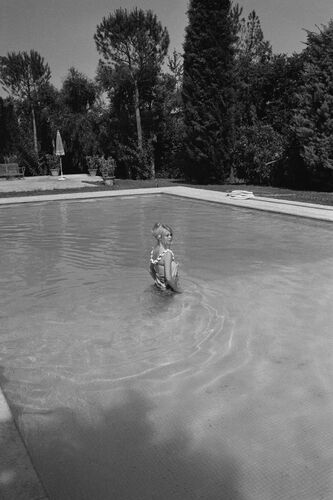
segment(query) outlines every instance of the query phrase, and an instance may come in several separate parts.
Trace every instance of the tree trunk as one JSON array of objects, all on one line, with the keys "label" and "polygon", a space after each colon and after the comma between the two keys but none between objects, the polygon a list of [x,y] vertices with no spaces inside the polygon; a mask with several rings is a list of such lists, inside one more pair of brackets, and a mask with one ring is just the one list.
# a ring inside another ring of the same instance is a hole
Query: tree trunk
[{"label": "tree trunk", "polygon": [[235,149],[236,137],[235,133],[236,129],[235,122],[236,117],[235,116],[235,104],[233,103],[230,110],[231,116],[230,125],[231,151],[231,155],[230,170],[228,182],[232,184],[234,184],[236,180],[234,165],[235,157]]},{"label": "tree trunk", "polygon": [[155,179],[155,166],[154,153],[152,154],[151,165],[151,179]]},{"label": "tree trunk", "polygon": [[38,148],[37,135],[36,120],[35,115],[35,111],[33,106],[32,104],[31,110],[32,118],[33,134],[34,150],[37,155],[38,153]]},{"label": "tree trunk", "polygon": [[137,128],[137,133],[138,147],[141,152],[143,148],[142,130],[141,119],[141,117],[139,103],[139,91],[137,83],[137,82],[134,78],[135,94],[134,100],[135,102],[136,124]]},{"label": "tree trunk", "polygon": [[151,136],[150,142],[151,160],[151,178],[154,179],[155,179],[156,174],[155,169],[155,148],[156,140],[156,136],[155,134]]}]

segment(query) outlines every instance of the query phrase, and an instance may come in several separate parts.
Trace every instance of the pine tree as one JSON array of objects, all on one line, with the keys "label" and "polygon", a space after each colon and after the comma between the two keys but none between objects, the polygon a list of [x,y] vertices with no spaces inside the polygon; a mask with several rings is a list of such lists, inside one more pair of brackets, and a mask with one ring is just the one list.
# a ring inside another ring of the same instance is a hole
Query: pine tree
[{"label": "pine tree", "polygon": [[186,35],[184,47],[184,62],[183,95],[184,110],[186,159],[185,172],[187,176],[200,182],[221,181],[228,175],[230,168],[230,148],[233,126],[232,122],[234,101],[233,76],[235,36],[235,25],[231,10],[231,2],[227,0],[191,0],[188,13],[189,24],[186,30]]},{"label": "pine tree", "polygon": [[235,57],[236,61],[237,89],[237,121],[238,125],[243,126],[248,124],[252,125],[257,118],[261,118],[264,96],[262,91],[262,87],[269,71],[272,54],[272,48],[269,42],[265,40],[261,26],[260,20],[255,11],[253,11],[249,14],[247,19],[241,18],[237,32],[237,39],[235,47],[236,51]]},{"label": "pine tree", "polygon": [[32,120],[34,149],[37,156],[38,153],[38,143],[36,119],[36,111],[42,90],[48,85],[51,77],[51,72],[49,66],[38,52],[34,50],[28,52],[9,53],[5,56],[0,57],[0,81],[6,90],[14,96],[25,102],[29,105]]},{"label": "pine tree", "polygon": [[298,103],[294,118],[294,131],[296,139],[296,146],[304,165],[303,178],[312,183],[328,176],[332,178],[333,169],[333,50],[333,20],[318,32],[308,32],[307,41],[307,47],[304,52],[304,64],[302,76],[302,83],[296,96]]},{"label": "pine tree", "polygon": [[159,22],[155,14],[151,10],[146,11],[136,8],[129,12],[125,9],[120,8],[108,16],[103,18],[102,22],[98,25],[94,38],[98,52],[103,56],[102,64],[110,69],[116,74],[124,76],[126,70],[130,78],[134,89],[134,101],[137,131],[138,148],[142,153],[144,140],[142,127],[141,112],[142,97],[140,92],[143,86],[154,86],[168,49],[169,43],[169,37],[167,29]]}]

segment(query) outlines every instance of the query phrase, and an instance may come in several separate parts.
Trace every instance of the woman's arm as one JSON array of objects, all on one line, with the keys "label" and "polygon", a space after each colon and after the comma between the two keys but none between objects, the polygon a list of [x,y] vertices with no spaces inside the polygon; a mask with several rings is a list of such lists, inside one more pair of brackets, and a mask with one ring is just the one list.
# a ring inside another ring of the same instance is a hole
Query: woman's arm
[{"label": "woman's arm", "polygon": [[164,256],[164,262],[165,278],[168,285],[176,292],[181,293],[181,290],[179,286],[177,274],[176,275],[173,273],[172,264],[172,256],[171,252],[167,252]]},{"label": "woman's arm", "polygon": [[156,277],[156,273],[155,269],[154,264],[150,262],[149,271],[149,272],[152,277],[154,281]]}]

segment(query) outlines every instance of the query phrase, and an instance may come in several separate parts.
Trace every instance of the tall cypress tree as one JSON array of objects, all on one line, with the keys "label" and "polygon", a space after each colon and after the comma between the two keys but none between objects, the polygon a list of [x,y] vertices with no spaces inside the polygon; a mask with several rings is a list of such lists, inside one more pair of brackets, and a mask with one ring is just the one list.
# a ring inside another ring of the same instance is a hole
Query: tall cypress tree
[{"label": "tall cypress tree", "polygon": [[296,95],[298,102],[294,117],[294,130],[299,155],[303,161],[302,183],[316,184],[323,180],[333,182],[333,58],[333,19],[317,33],[308,32],[307,47],[303,53],[304,63],[302,75],[302,82]]},{"label": "tall cypress tree", "polygon": [[185,172],[187,176],[200,182],[221,181],[228,175],[230,168],[230,144],[232,140],[234,96],[233,85],[234,52],[235,48],[235,21],[231,8],[231,0],[191,0],[188,12],[189,22],[186,32],[184,47],[184,66],[183,89],[184,117],[186,134],[185,138],[186,156]]}]

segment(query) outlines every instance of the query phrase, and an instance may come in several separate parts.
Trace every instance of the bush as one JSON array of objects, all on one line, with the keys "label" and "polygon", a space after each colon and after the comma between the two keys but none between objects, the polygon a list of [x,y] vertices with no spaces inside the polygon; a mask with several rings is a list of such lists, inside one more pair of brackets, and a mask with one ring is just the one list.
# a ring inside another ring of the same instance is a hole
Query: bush
[{"label": "bush", "polygon": [[152,175],[152,153],[153,155],[152,146],[148,142],[144,144],[142,151],[140,151],[136,143],[133,142],[129,145],[123,144],[119,144],[117,154],[118,161],[121,171],[123,171],[126,177],[132,179],[149,179]]},{"label": "bush", "polygon": [[243,179],[247,183],[266,185],[272,184],[275,175],[277,160],[283,156],[284,150],[284,140],[281,134],[277,133],[270,125],[260,124],[254,124],[256,125],[241,127],[238,131],[233,158],[237,177]]},{"label": "bush", "polygon": [[104,179],[110,177],[114,177],[115,169],[115,161],[114,159],[110,157],[105,159],[106,158],[102,157],[98,160],[100,160],[99,170],[101,175]]},{"label": "bush", "polygon": [[91,155],[93,156],[86,156],[87,166],[88,164],[88,169],[94,169],[98,170],[100,168],[101,160],[100,156],[96,155]]},{"label": "bush", "polygon": [[49,171],[55,169],[59,169],[60,167],[60,162],[59,158],[55,155],[51,154],[46,154],[45,156],[45,160],[47,168]]},{"label": "bush", "polygon": [[16,154],[9,154],[5,156],[4,157],[4,162],[7,163],[18,163],[18,155]]},{"label": "bush", "polygon": [[40,159],[38,154],[34,152],[36,151],[26,149],[22,149],[20,153],[20,159],[19,164],[25,168],[25,172],[27,176],[37,176],[45,174],[45,168],[42,159]]}]

